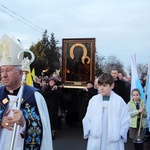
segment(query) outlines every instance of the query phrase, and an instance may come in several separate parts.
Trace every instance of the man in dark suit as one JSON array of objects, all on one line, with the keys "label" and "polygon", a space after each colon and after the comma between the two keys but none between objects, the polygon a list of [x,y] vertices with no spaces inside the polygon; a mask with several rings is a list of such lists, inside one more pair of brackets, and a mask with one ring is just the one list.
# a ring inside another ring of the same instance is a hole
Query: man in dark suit
[{"label": "man in dark suit", "polygon": [[125,101],[127,104],[130,100],[130,93],[131,87],[131,83],[124,79],[124,73],[120,71],[119,71],[118,75],[119,79],[125,83],[126,90],[125,97]]},{"label": "man in dark suit", "polygon": [[114,88],[112,90],[117,94],[123,98],[125,101],[126,99],[126,90],[125,83],[123,81],[119,80],[118,74],[118,70],[114,68],[111,70],[111,74],[114,78],[115,82]]}]

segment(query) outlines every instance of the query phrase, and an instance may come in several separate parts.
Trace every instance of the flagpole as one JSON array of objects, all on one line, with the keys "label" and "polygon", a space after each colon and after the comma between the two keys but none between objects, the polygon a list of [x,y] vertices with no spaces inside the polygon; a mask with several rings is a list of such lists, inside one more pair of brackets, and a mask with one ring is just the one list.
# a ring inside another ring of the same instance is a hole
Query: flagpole
[{"label": "flagpole", "polygon": [[143,114],[141,112],[140,117],[140,122],[139,126],[137,140],[139,137],[141,132],[142,120]]},{"label": "flagpole", "polygon": [[135,54],[131,56],[131,92],[132,94],[132,90],[136,88],[138,88],[140,92],[141,96],[141,97],[144,101],[144,93],[143,88],[140,81],[137,69],[136,62],[136,58]]}]

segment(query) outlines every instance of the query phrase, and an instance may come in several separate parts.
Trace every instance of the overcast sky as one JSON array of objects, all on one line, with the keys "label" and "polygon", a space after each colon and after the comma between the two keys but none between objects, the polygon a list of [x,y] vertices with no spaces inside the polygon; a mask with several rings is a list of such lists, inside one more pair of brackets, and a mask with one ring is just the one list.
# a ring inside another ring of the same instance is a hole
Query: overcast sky
[{"label": "overcast sky", "polygon": [[96,49],[99,55],[105,56],[106,58],[111,55],[115,55],[124,65],[125,67],[129,66],[130,62],[130,56],[134,53],[136,53],[136,57],[137,63],[147,64],[150,60],[150,0],[73,0],[27,0],[23,1],[19,0],[1,0],[0,3],[0,37],[5,33],[12,37],[19,38],[22,42],[24,48],[29,48],[33,43],[37,43],[42,38],[42,34],[46,28],[48,31],[49,35],[53,32],[60,45],[62,44],[62,38],[96,38]]}]

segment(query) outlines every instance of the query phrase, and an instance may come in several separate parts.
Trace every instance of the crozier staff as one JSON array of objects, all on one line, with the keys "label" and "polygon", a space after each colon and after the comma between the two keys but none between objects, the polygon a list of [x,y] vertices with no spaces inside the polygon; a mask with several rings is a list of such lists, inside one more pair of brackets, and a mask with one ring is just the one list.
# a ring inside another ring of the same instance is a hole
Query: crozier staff
[{"label": "crozier staff", "polygon": [[26,85],[24,86],[23,97],[20,110],[16,110],[19,96],[22,77],[22,69],[20,65],[21,63],[17,58],[19,52],[22,50],[18,44],[16,43],[9,37],[5,34],[0,41],[0,56],[1,76],[4,86],[0,87],[0,149],[9,150],[10,143],[12,136],[12,131],[15,123],[19,125],[20,127],[19,131],[16,133],[18,136],[14,146],[14,150],[36,149],[39,150],[53,150],[52,143],[51,135],[51,131],[49,117],[46,104],[44,99],[42,95],[38,91],[38,90],[32,87]]}]

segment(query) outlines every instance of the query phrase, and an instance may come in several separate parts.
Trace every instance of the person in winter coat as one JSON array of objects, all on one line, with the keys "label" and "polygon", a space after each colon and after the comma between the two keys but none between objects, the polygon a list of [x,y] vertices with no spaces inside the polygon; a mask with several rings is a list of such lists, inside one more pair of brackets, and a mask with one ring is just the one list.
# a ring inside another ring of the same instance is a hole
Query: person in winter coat
[{"label": "person in winter coat", "polygon": [[130,123],[129,136],[133,141],[135,149],[136,150],[143,150],[143,144],[144,132],[144,128],[145,128],[147,123],[146,122],[147,113],[146,112],[145,105],[144,101],[140,98],[140,91],[137,89],[133,89],[132,92],[132,98],[128,103],[128,108],[130,115]]},{"label": "person in winter coat", "polygon": [[94,88],[94,82],[92,81],[87,81],[86,83],[86,87],[81,90],[78,91],[79,103],[79,119],[81,122],[84,117],[86,113],[88,104],[90,99],[99,92],[98,91],[98,90]]},{"label": "person in winter coat", "polygon": [[43,95],[46,101],[48,107],[50,119],[51,124],[52,134],[53,140],[55,137],[56,129],[58,129],[58,109],[62,95],[63,95],[62,92],[61,88],[56,85],[56,79],[53,77],[51,77],[48,81],[48,85],[46,87],[43,92]]},{"label": "person in winter coat", "polygon": [[120,80],[119,79],[118,74],[118,70],[115,68],[114,67],[111,71],[111,74],[114,78],[114,86],[112,90],[117,94],[123,98],[125,102],[128,103],[125,101],[126,99],[126,87],[124,82]]}]

